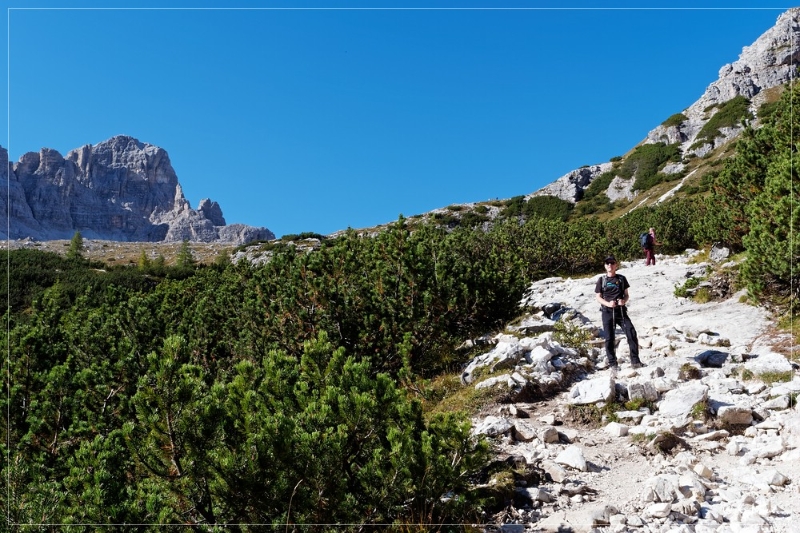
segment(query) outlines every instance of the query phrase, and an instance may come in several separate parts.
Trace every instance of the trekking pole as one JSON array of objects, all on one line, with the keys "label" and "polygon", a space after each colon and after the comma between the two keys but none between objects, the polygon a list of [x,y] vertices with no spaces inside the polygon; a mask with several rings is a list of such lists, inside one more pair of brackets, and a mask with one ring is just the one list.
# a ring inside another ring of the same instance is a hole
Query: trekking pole
[{"label": "trekking pole", "polygon": [[615,335],[616,325],[615,311],[617,300],[614,300],[614,304],[612,307],[612,325],[610,330],[608,334],[611,338],[611,342],[610,344],[612,350],[613,348],[615,355],[615,361],[616,359],[616,333]]}]

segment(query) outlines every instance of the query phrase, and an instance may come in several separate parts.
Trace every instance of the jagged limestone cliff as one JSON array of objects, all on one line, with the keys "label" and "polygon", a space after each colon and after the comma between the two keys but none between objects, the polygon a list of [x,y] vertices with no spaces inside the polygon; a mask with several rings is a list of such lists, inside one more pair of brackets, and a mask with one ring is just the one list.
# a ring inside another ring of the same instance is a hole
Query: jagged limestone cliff
[{"label": "jagged limestone cliff", "polygon": [[208,199],[202,200],[195,211],[185,198],[166,150],[127,136],[115,136],[96,145],[85,145],[68,153],[66,157],[49,148],[24,154],[17,163],[9,164],[7,151],[0,146],[0,186],[9,191],[8,198],[0,198],[0,215],[8,215],[9,227],[0,229],[3,238],[31,238],[39,240],[66,239],[78,231],[86,238],[120,241],[178,241],[243,243],[274,238],[274,234],[266,228],[226,223],[219,205]]}]

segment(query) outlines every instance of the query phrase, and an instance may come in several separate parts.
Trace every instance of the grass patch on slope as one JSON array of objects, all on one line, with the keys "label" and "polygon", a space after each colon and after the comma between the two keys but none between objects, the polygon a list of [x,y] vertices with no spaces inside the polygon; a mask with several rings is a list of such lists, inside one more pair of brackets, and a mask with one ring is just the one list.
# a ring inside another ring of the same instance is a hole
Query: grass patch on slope
[{"label": "grass patch on slope", "polygon": [[443,374],[419,384],[413,386],[414,391],[422,401],[423,412],[427,418],[439,413],[462,412],[472,415],[477,413],[486,407],[494,403],[508,392],[500,387],[492,387],[481,389],[476,389],[474,384],[464,385],[461,381],[460,373]]}]

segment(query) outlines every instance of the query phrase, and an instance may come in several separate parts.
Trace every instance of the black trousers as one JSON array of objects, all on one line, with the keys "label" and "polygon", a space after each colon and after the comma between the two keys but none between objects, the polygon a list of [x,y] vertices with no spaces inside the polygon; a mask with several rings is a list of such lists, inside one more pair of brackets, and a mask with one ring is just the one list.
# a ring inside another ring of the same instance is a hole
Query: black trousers
[{"label": "black trousers", "polygon": [[617,365],[617,360],[615,350],[615,331],[617,324],[621,327],[626,337],[630,352],[630,359],[632,364],[640,364],[638,339],[636,331],[628,315],[625,307],[610,308],[602,306],[602,321],[605,337],[605,345],[607,361],[610,366]]}]

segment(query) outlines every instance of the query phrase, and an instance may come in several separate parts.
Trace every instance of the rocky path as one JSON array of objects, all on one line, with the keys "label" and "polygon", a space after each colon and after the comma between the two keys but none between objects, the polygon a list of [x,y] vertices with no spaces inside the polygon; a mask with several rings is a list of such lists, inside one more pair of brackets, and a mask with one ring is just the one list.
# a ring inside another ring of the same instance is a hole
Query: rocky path
[{"label": "rocky path", "polygon": [[[517,333],[496,336],[496,346],[471,362],[463,378],[477,386],[508,387],[512,393],[530,383],[547,384],[555,392],[544,401],[503,404],[475,420],[476,430],[491,437],[499,457],[513,457],[544,473],[545,480],[536,486],[517,485],[512,505],[491,519],[486,531],[578,531],[795,532],[800,518],[800,413],[794,406],[800,387],[800,374],[785,356],[797,350],[787,335],[776,334],[767,311],[741,302],[742,292],[703,304],[674,296],[675,288],[691,276],[705,276],[707,264],[691,261],[690,254],[657,258],[657,266],[645,267],[642,261],[621,264],[620,271],[631,283],[629,312],[638,332],[644,369],[631,370],[624,335],[617,354],[622,368],[617,376],[601,368],[605,355],[596,347],[587,359],[553,341],[541,309],[548,303],[561,303],[567,310],[562,317],[593,331],[600,327],[600,309],[594,298],[594,277],[579,279],[550,278],[533,284],[524,300],[532,315],[521,323]],[[656,408],[619,413],[615,422],[608,420],[593,429],[574,416],[578,406],[601,408],[607,401],[633,399],[649,400]],[[758,378],[769,374],[792,378],[787,383]],[[474,372],[484,366],[489,372]]]}]

